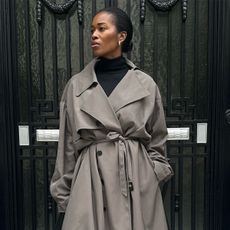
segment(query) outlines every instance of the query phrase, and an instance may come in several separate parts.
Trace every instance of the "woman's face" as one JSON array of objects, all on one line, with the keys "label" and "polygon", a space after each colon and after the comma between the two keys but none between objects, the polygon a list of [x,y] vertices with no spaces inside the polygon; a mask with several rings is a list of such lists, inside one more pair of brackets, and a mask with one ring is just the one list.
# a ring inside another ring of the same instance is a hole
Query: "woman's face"
[{"label": "woman's face", "polygon": [[122,51],[121,50],[121,46],[120,47],[119,42],[120,40],[120,43],[125,40],[126,34],[125,32],[118,33],[112,15],[106,12],[103,12],[99,13],[93,18],[91,30],[92,35],[91,36],[91,45],[93,52],[94,56],[98,56],[108,58],[113,58],[121,56]]}]

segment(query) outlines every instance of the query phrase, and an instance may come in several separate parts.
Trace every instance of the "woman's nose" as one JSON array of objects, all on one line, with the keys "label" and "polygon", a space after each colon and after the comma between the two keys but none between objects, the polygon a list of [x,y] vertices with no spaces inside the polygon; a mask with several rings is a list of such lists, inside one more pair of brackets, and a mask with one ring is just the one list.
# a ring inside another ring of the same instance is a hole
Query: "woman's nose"
[{"label": "woman's nose", "polygon": [[95,39],[98,38],[96,31],[94,31],[91,36],[93,41]]}]

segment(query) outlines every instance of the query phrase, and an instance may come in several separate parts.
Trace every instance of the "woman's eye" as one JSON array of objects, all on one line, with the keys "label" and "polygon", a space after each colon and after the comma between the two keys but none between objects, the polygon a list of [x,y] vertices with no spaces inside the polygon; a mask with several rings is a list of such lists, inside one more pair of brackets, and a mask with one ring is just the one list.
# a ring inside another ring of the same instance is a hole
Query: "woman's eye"
[{"label": "woman's eye", "polygon": [[105,30],[105,27],[101,27],[100,26],[99,31],[101,31],[101,32]]}]

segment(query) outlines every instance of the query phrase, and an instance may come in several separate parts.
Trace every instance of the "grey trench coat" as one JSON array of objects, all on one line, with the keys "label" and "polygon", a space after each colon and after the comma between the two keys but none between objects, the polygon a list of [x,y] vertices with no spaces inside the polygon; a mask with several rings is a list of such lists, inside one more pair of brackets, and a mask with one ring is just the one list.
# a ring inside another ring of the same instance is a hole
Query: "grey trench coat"
[{"label": "grey trench coat", "polygon": [[98,82],[94,70],[97,59],[95,58],[79,73],[71,78],[65,88],[60,104],[60,129],[58,149],[55,170],[51,181],[50,190],[53,197],[57,203],[59,212],[65,212],[62,230],[168,230],[159,186],[159,182],[169,179],[173,173],[171,168],[165,156],[165,144],[167,136],[167,132],[160,94],[157,86],[151,77],[140,70],[127,58],[127,63],[131,68],[108,97]]}]

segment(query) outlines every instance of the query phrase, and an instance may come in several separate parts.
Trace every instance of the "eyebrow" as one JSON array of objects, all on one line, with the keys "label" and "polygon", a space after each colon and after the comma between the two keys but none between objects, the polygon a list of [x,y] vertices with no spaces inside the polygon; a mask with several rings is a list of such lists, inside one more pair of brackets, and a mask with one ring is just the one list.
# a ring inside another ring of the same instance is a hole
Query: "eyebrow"
[{"label": "eyebrow", "polygon": [[[96,26],[105,25],[106,25],[106,22],[101,22],[96,24],[98,25]],[[91,25],[91,27],[94,27],[94,25]]]}]

